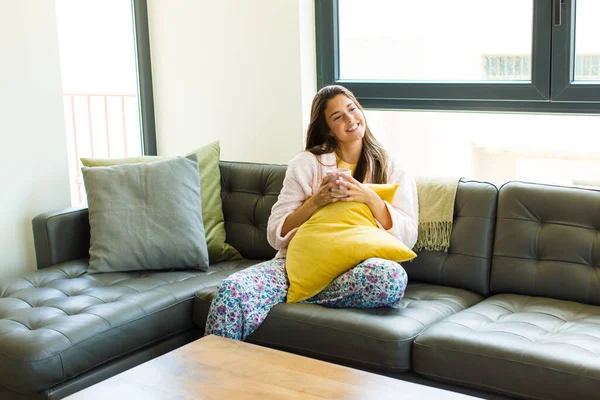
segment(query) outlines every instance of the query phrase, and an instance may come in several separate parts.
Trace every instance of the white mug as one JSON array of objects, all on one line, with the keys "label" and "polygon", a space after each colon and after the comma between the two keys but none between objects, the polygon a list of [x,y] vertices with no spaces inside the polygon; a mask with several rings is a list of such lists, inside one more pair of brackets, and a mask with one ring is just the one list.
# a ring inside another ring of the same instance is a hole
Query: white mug
[{"label": "white mug", "polygon": [[[351,170],[346,168],[329,168],[325,170],[325,174],[328,175],[338,173],[340,173],[351,176]],[[334,182],[338,179],[345,181],[345,179],[341,176],[337,176],[329,180],[329,182]],[[331,197],[340,198],[347,197],[347,195],[333,193]],[[334,187],[337,189],[341,189],[341,190],[345,189],[342,185]]]}]

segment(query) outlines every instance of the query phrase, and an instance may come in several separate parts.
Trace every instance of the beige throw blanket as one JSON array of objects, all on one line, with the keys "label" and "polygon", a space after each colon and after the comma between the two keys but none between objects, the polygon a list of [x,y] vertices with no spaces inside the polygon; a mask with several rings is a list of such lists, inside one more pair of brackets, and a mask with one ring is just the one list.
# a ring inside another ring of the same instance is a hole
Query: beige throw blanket
[{"label": "beige throw blanket", "polygon": [[452,228],[454,205],[459,178],[429,177],[419,177],[415,179],[417,187],[418,197],[419,216],[418,233],[418,240],[413,250],[418,251],[424,250],[431,251],[442,251],[447,252],[450,245],[450,240]]}]

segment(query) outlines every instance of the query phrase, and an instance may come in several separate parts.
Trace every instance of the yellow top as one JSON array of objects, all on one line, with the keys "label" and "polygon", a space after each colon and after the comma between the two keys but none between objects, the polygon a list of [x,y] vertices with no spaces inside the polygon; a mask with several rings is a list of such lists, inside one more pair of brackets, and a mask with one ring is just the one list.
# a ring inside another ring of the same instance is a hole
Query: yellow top
[{"label": "yellow top", "polygon": [[355,170],[357,166],[357,164],[351,164],[347,163],[340,159],[336,152],[336,160],[337,168],[346,168],[351,170],[351,174],[354,175]]}]

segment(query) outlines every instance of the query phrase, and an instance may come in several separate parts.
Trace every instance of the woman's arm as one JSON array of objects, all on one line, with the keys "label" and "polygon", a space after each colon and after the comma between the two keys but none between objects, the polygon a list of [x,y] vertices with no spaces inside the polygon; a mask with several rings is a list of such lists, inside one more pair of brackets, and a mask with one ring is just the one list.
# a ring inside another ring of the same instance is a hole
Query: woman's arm
[{"label": "woman's arm", "polygon": [[299,226],[293,226],[287,225],[284,231],[284,225],[290,215],[299,210],[312,191],[309,180],[300,178],[305,173],[297,171],[302,165],[299,159],[303,158],[299,155],[292,159],[289,163],[281,190],[277,201],[272,208],[268,221],[267,228],[267,239],[269,243],[274,249],[279,250],[286,247]]},{"label": "woman's arm", "polygon": [[393,200],[392,204],[384,202],[390,214],[392,222],[392,226],[387,229],[385,225],[379,220],[377,221],[382,229],[384,229],[402,241],[408,248],[413,248],[417,240],[418,232],[418,201],[416,185],[414,179],[400,167],[394,159],[390,157],[390,166],[388,169],[388,183],[399,185]]},{"label": "woman's arm", "polygon": [[320,207],[315,204],[313,196],[311,197],[303,203],[297,210],[288,215],[284,222],[282,226],[281,232],[281,236],[284,236],[291,231],[299,227],[310,218],[315,211]]},{"label": "woman's arm", "polygon": [[326,204],[337,201],[330,189],[336,186],[336,182],[329,182],[330,175],[324,177],[317,192],[313,194],[313,180],[318,170],[319,166],[316,156],[308,152],[302,152],[290,161],[279,197],[272,209],[267,228],[267,238],[270,245],[277,250],[287,247],[298,228],[311,217],[313,213]]},{"label": "woman's arm", "polygon": [[391,229],[393,225],[392,217],[385,202],[379,196],[375,195],[371,201],[372,202],[367,203],[376,220],[380,224],[382,229],[387,230]]},{"label": "woman's arm", "polygon": [[334,182],[329,181],[333,175],[326,175],[321,182],[319,190],[315,195],[310,197],[294,212],[288,215],[282,227],[281,235],[285,236],[290,231],[296,228],[298,228],[312,216],[312,214],[325,205],[339,200],[339,198],[333,197],[333,193],[331,190],[338,184]]}]

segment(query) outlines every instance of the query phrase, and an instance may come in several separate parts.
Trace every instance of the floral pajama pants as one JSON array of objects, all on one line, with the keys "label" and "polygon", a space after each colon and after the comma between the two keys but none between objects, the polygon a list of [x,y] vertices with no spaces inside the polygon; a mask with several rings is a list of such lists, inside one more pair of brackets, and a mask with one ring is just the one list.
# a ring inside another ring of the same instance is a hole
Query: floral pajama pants
[{"label": "floral pajama pants", "polygon": [[[279,303],[285,302],[289,284],[285,267],[285,258],[279,258],[264,262],[233,274],[221,282],[211,305],[206,325],[205,334],[213,334],[237,340],[243,340],[257,329],[267,316],[272,307]],[[363,308],[392,307],[398,305],[403,297],[407,282],[407,274],[399,263],[377,258],[369,258],[338,277],[320,293],[302,302],[337,308]]]}]

